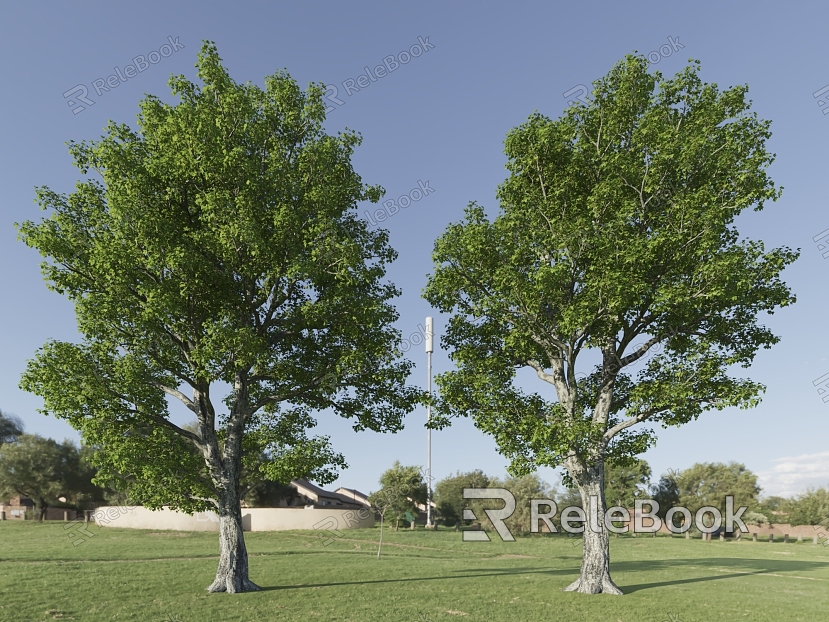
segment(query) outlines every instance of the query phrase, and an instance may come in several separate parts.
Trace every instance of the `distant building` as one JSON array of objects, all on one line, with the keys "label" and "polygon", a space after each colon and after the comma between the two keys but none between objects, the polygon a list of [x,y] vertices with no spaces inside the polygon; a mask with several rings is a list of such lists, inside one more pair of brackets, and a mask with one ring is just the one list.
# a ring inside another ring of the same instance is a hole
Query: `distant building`
[{"label": "distant building", "polygon": [[[371,508],[367,495],[357,490],[342,487],[333,492],[325,490],[303,478],[292,480],[289,485],[291,493],[279,500],[278,508],[253,508],[258,509],[320,509],[356,512],[365,508]],[[35,503],[30,499],[21,496],[11,497],[8,503],[0,502],[0,511],[4,512],[7,520],[21,520],[35,518]],[[48,507],[45,520],[63,520],[67,511],[66,519],[72,520],[84,514],[63,507]],[[243,500],[241,504],[243,509],[249,509]],[[313,523],[307,527],[313,528]]]},{"label": "distant building", "polygon": [[35,506],[34,502],[29,498],[18,495],[9,499],[8,503],[4,503],[0,502],[0,511],[5,512],[6,519],[12,519],[23,520],[27,511],[31,514]]},{"label": "distant building", "polygon": [[334,492],[336,493],[353,500],[354,502],[358,502],[366,506],[370,506],[371,505],[368,499],[368,495],[354,489],[350,489],[341,487]]},{"label": "distant building", "polygon": [[305,479],[294,479],[290,484],[297,492],[297,497],[294,498],[294,505],[303,505],[307,507],[343,509],[351,509],[358,510],[364,507],[370,507],[367,496],[359,491],[344,488],[340,488],[335,492],[327,491],[311,483]]},{"label": "distant building", "polygon": [[[304,479],[296,479],[289,483],[290,492],[281,498],[277,507],[258,507],[250,508],[242,505],[242,529],[248,531],[313,530],[326,539],[339,530],[374,527],[375,517],[365,495],[359,491],[341,488],[334,492],[325,490]],[[154,511],[139,506],[128,508],[99,508],[94,517],[96,525],[143,529],[164,529],[188,531],[219,531],[219,518],[215,511],[197,512],[193,516],[167,507]]]},{"label": "distant building", "polygon": [[[9,498],[8,503],[0,502],[0,512],[4,512],[6,520],[25,520],[28,512],[29,518],[40,519],[36,514],[34,501],[32,499],[19,495]],[[46,509],[45,520],[64,520],[64,512],[66,512],[66,519],[73,520],[80,514],[73,509],[61,507],[50,507]]]}]

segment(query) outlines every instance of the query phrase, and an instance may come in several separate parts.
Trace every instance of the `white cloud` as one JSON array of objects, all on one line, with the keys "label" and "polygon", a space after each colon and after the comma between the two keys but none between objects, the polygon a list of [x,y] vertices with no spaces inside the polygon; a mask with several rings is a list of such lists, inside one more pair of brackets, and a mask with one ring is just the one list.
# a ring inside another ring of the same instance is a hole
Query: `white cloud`
[{"label": "white cloud", "polygon": [[807,487],[827,487],[829,483],[829,451],[819,453],[780,458],[774,460],[775,466],[770,470],[758,472],[758,477],[763,496],[781,496],[788,497],[796,495],[805,491]]}]

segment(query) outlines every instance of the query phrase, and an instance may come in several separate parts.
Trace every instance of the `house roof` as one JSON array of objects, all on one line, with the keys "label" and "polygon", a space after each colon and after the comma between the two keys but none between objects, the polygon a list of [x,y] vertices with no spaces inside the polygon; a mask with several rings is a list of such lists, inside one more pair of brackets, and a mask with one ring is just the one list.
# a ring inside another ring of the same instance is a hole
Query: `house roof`
[{"label": "house roof", "polygon": [[291,485],[301,494],[313,500],[317,503],[328,505],[346,505],[350,506],[363,505],[360,501],[336,492],[327,491],[315,485],[303,478],[293,479]]},{"label": "house roof", "polygon": [[[419,511],[426,513],[426,504],[424,503],[417,502],[413,500],[409,497],[406,497],[411,501],[412,501]],[[430,506],[433,510],[436,509],[436,504],[433,499],[430,503]]]},{"label": "house roof", "polygon": [[352,500],[360,502],[365,504],[369,504],[368,499],[368,495],[359,491],[355,489],[351,489],[343,487],[339,487],[335,492]]}]

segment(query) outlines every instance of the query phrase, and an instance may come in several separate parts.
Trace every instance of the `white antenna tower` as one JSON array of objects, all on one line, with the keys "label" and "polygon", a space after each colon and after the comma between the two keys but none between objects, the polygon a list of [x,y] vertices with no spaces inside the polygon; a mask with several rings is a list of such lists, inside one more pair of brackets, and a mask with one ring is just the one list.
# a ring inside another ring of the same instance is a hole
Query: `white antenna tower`
[{"label": "white antenna tower", "polygon": [[[429,529],[433,528],[432,519],[432,493],[431,460],[431,429],[427,427],[427,465],[426,480],[427,478],[426,528]],[[427,355],[427,388],[430,398],[432,393],[432,364],[433,342],[433,317],[426,317],[425,332],[425,347]],[[427,404],[427,426],[431,417],[431,404]]]}]

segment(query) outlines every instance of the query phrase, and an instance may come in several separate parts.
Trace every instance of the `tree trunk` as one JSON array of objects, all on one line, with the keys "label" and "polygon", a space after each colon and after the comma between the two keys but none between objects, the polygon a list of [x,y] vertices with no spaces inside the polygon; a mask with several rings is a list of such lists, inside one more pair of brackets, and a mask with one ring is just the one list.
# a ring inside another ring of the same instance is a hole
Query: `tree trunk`
[{"label": "tree trunk", "polygon": [[624,594],[612,580],[610,574],[609,535],[605,524],[604,471],[603,460],[587,468],[578,465],[568,466],[568,471],[578,487],[587,519],[583,536],[583,554],[580,577],[564,590],[588,594],[596,594],[601,593],[617,595]]},{"label": "tree trunk", "polygon": [[45,502],[41,501],[40,505],[37,507],[39,519],[39,523],[44,521],[46,517],[46,513],[48,506]]},{"label": "tree trunk", "polygon": [[241,509],[240,480],[241,476],[242,442],[246,417],[250,413],[247,384],[247,372],[237,369],[234,384],[234,398],[227,424],[226,433],[220,448],[219,439],[214,427],[216,415],[209,397],[209,382],[203,381],[194,391],[193,401],[199,421],[200,434],[202,442],[200,447],[216,491],[220,528],[220,555],[219,564],[214,582],[207,588],[207,592],[222,592],[233,593],[262,590],[249,579],[248,557],[244,538]]},{"label": "tree trunk", "polygon": [[382,545],[383,537],[384,515],[382,512],[380,515],[381,516],[380,527],[380,535],[377,555],[377,559],[379,559]]},{"label": "tree trunk", "polygon": [[219,497],[220,543],[220,560],[215,580],[206,590],[210,592],[222,592],[235,593],[249,591],[257,591],[261,589],[258,585],[249,580],[248,557],[244,537],[240,503],[237,492],[233,490],[221,492]]}]

